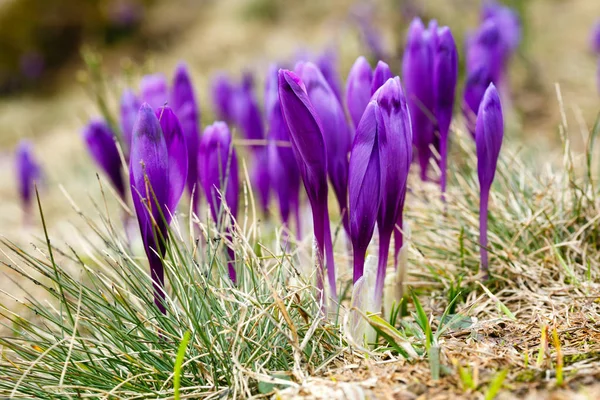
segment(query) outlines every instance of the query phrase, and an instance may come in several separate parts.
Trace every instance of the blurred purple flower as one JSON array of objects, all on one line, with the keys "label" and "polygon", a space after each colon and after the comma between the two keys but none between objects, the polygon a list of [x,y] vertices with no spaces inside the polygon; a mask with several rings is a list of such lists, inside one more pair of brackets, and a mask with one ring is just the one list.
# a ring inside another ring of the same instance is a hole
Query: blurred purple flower
[{"label": "blurred purple flower", "polygon": [[477,165],[480,188],[480,243],[481,261],[482,269],[486,277],[488,273],[487,234],[488,206],[490,189],[496,173],[498,159],[502,143],[504,131],[502,111],[501,103],[499,95],[494,85],[490,84],[485,93],[479,109],[477,117],[476,136]]},{"label": "blurred purple flower", "polygon": [[289,218],[292,211],[296,218],[296,229],[297,239],[300,240],[301,236],[299,212],[299,198],[300,172],[291,147],[288,129],[282,115],[278,89],[278,69],[276,65],[271,65],[266,79],[265,96],[265,111],[268,124],[268,160],[269,178],[272,187],[278,199],[281,217],[285,226],[289,228]]},{"label": "blurred purple flower", "polygon": [[116,138],[114,133],[105,121],[101,120],[91,120],[84,129],[82,133],[89,152],[93,159],[101,168],[107,176],[121,198],[125,200],[125,186],[122,174],[122,165],[121,160],[116,143]]},{"label": "blurred purple flower", "polygon": [[384,49],[383,40],[380,32],[378,32],[373,23],[374,17],[373,7],[370,5],[362,3],[354,7],[353,12],[353,17],[359,27],[364,43],[374,58],[378,60],[386,59],[387,55]]},{"label": "blurred purple flower", "polygon": [[162,261],[166,249],[165,244],[168,237],[168,228],[184,189],[187,176],[187,151],[181,126],[174,113],[169,107],[159,108],[156,112],[145,102],[140,109],[134,126],[130,159],[130,182],[133,201],[147,257],[149,262],[154,291],[154,302],[162,313],[166,314],[164,284],[164,269]]},{"label": "blurred purple flower", "polygon": [[338,69],[338,61],[337,54],[334,48],[330,46],[317,58],[316,63],[325,79],[334,93],[340,104],[343,104],[342,95],[342,85]]},{"label": "blurred purple flower", "polygon": [[371,93],[373,94],[391,78],[393,77],[388,64],[382,61],[378,61],[377,65],[374,71],[371,86]]},{"label": "blurred purple flower", "polygon": [[435,114],[440,137],[441,179],[441,190],[444,194],[446,190],[447,172],[448,136],[453,113],[456,85],[458,77],[458,55],[454,39],[450,30],[448,27],[443,27],[438,30],[436,47],[434,51],[434,76]]},{"label": "blurred purple flower", "polygon": [[475,132],[477,113],[480,104],[486,90],[492,81],[491,75],[488,70],[486,65],[481,65],[479,68],[467,73],[464,92],[462,109],[464,114],[468,130],[475,139]]},{"label": "blurred purple flower", "polygon": [[198,169],[198,157],[200,141],[200,109],[194,93],[194,89],[189,72],[185,63],[179,63],[175,71],[172,88],[171,99],[172,106],[181,124],[187,147],[188,163],[187,189],[192,199],[192,209],[197,215],[199,211],[200,192]]},{"label": "blurred purple flower", "polygon": [[508,60],[517,49],[521,41],[522,35],[522,30],[519,16],[516,11],[509,7],[501,4],[494,0],[489,0],[484,3],[482,10],[482,21],[494,20],[499,28],[500,38],[504,62],[507,62]]},{"label": "blurred purple flower", "polygon": [[[202,181],[213,218],[219,228],[227,217],[223,211],[222,205],[224,200],[231,213],[231,217],[235,220],[237,216],[239,192],[238,164],[236,152],[232,144],[232,138],[227,125],[223,122],[215,122],[214,124],[206,127],[200,143],[201,163],[200,169],[202,176]],[[235,254],[232,248],[228,248],[229,260],[228,266],[230,279],[235,283],[237,278],[233,262],[235,258]],[[227,227],[230,239],[233,222],[231,220],[231,225]]]},{"label": "blurred purple flower", "polygon": [[144,9],[142,5],[139,2],[130,0],[115,0],[108,6],[108,19],[115,25],[122,27],[130,27],[140,22],[143,17]]},{"label": "blurred purple flower", "polygon": [[233,121],[233,117],[231,107],[233,93],[234,89],[233,85],[225,73],[220,73],[214,77],[212,81],[212,97],[213,105],[216,114],[219,119],[229,122]]},{"label": "blurred purple flower", "polygon": [[430,145],[434,143],[434,128],[435,96],[433,84],[434,62],[434,51],[437,34],[437,27],[436,23],[430,24],[430,29],[426,30],[421,20],[417,18],[411,24],[408,34],[408,38],[403,60],[403,78],[406,90],[406,96],[409,108],[413,132],[413,141],[417,151],[422,180],[426,181],[429,161],[432,155]]},{"label": "blurred purple flower", "polygon": [[348,169],[348,155],[351,144],[351,135],[342,106],[317,66],[311,62],[297,64],[296,71],[305,85],[309,99],[320,120],[326,149],[328,175],[333,187],[340,208],[340,212],[345,230],[349,234],[347,201]]},{"label": "blurred purple flower", "polygon": [[20,65],[20,69],[23,75],[30,80],[34,80],[40,77],[44,71],[45,67],[45,63],[44,58],[42,54],[36,51],[30,51],[25,53],[21,56],[19,61]]},{"label": "blurred purple flower", "polygon": [[317,253],[316,257],[319,268],[317,272],[317,289],[324,290],[323,282],[324,270],[323,255],[326,251],[327,263],[327,270],[332,299],[337,299],[335,271],[327,202],[328,193],[327,176],[327,158],[324,135],[320,120],[310,100],[302,80],[293,72],[286,70],[279,70],[279,93],[282,114],[289,131],[292,147],[312,209],[314,234],[317,245]]},{"label": "blurred purple flower", "polygon": [[168,87],[166,77],[161,73],[158,74],[146,75],[141,78],[140,86],[141,100],[149,104],[154,109],[164,106],[168,102],[169,98]]},{"label": "blurred purple flower", "polygon": [[346,105],[352,121],[355,127],[357,127],[359,123],[372,94],[371,92],[373,76],[373,73],[369,64],[365,57],[359,56],[351,68],[348,76],[346,86]]},{"label": "blurred purple flower", "polygon": [[32,144],[27,140],[21,140],[16,149],[15,160],[17,177],[17,185],[21,202],[25,213],[26,220],[31,210],[33,187],[40,178],[41,180],[41,168],[36,160],[32,150]]},{"label": "blurred purple flower", "polygon": [[131,89],[125,89],[122,94],[120,102],[120,126],[123,137],[123,149],[127,161],[129,158],[129,153],[132,141],[133,129],[138,113],[141,104],[138,98]]}]

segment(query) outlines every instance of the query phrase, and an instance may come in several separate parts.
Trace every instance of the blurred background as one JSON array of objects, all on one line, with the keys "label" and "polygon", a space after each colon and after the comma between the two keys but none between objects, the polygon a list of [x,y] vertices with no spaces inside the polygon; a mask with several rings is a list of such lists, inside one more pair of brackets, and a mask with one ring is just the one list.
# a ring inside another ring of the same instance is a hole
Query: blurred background
[{"label": "blurred background", "polygon": [[[2,234],[8,236],[20,227],[22,216],[14,182],[13,151],[20,138],[30,138],[45,173],[45,205],[53,230],[77,224],[59,185],[79,204],[98,198],[100,191],[96,176],[97,169],[84,147],[80,133],[88,119],[100,114],[90,90],[90,77],[82,57],[86,53],[101,58],[109,108],[116,114],[121,90],[128,86],[136,88],[142,74],[160,72],[170,77],[177,62],[184,59],[192,73],[202,112],[203,127],[215,120],[209,95],[211,78],[221,69],[237,78],[245,71],[254,72],[258,99],[262,102],[263,82],[267,67],[273,61],[293,63],[295,59],[316,56],[328,48],[337,51],[340,73],[343,81],[357,56],[366,55],[372,62],[380,57],[389,63],[394,73],[399,74],[407,26],[415,15],[426,21],[433,18],[452,29],[463,58],[465,34],[478,25],[481,7],[479,0],[390,0],[368,1],[346,0],[47,0],[0,0],[0,189]],[[590,50],[590,31],[600,15],[600,0],[506,0],[520,13],[524,34],[520,49],[510,66],[511,114],[511,136],[522,138],[524,146],[542,153],[559,145],[557,126],[561,119],[557,97],[558,83],[567,116],[579,132],[592,125],[600,104],[596,81],[597,60]],[[573,139],[575,148],[583,142],[577,134]],[[463,129],[458,121],[456,128]]]}]

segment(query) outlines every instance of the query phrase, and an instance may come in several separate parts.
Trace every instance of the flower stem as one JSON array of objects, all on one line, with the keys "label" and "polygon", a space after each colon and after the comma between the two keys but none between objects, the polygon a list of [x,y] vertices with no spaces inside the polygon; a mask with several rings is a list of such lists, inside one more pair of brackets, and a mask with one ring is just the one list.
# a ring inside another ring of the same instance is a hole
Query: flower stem
[{"label": "flower stem", "polygon": [[487,234],[488,216],[489,188],[484,188],[486,189],[482,189],[480,197],[480,248],[481,264],[481,268],[484,273],[483,279],[486,280],[488,279],[488,254],[487,250],[488,240]]},{"label": "flower stem", "polygon": [[337,301],[336,275],[335,270],[335,265],[333,249],[331,231],[328,214],[327,205],[322,209],[324,209],[323,218],[324,230],[325,248],[327,264],[326,265],[328,277],[329,284],[331,293],[331,298],[334,302]]},{"label": "flower stem", "polygon": [[375,284],[374,299],[375,311],[379,311],[383,296],[383,290],[387,266],[388,256],[391,238],[391,232],[382,232],[380,229],[379,236],[379,251],[378,266]]}]

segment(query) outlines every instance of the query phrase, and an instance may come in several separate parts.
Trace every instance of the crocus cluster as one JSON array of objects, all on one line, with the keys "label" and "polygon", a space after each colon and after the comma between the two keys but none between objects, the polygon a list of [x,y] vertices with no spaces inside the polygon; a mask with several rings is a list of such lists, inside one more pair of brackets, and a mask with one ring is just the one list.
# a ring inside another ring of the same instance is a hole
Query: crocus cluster
[{"label": "crocus cluster", "polygon": [[480,186],[480,246],[482,270],[486,278],[488,273],[487,234],[488,208],[490,190],[494,179],[499,155],[502,143],[504,132],[503,117],[500,97],[494,84],[490,84],[485,93],[478,112],[476,126],[476,135],[477,167]]},{"label": "crocus cluster", "polygon": [[463,97],[463,110],[469,131],[475,138],[475,122],[480,103],[486,90],[490,83],[494,83],[496,87],[506,90],[506,71],[509,61],[519,46],[521,39],[521,26],[518,14],[510,8],[499,4],[495,1],[487,1],[482,9],[481,24],[478,29],[468,36],[466,45],[467,49],[466,62],[467,67],[465,89]]},{"label": "crocus cluster", "polygon": [[458,74],[458,57],[455,43],[451,31],[446,27],[439,28],[436,21],[431,21],[426,29],[420,18],[415,18],[409,28],[407,44],[403,59],[403,76],[413,129],[413,139],[416,150],[421,171],[421,177],[424,181],[428,179],[427,172],[432,153],[431,146],[440,152],[442,174],[441,181],[442,191],[445,191],[446,184],[447,142],[454,103],[455,91]]},{"label": "crocus cluster", "polygon": [[358,125],[350,157],[349,203],[350,207],[350,226],[354,255],[354,283],[362,279],[366,252],[372,237],[376,222],[379,232],[379,258],[374,290],[373,301],[380,306],[391,238],[397,224],[402,218],[408,176],[412,155],[412,132],[409,111],[399,78],[395,77],[389,79],[372,97]]},{"label": "crocus cluster", "polygon": [[25,222],[28,219],[31,211],[34,186],[41,177],[41,168],[34,155],[31,143],[26,140],[21,140],[16,148],[15,161],[15,166],[17,177],[17,183],[19,196],[23,207]]}]

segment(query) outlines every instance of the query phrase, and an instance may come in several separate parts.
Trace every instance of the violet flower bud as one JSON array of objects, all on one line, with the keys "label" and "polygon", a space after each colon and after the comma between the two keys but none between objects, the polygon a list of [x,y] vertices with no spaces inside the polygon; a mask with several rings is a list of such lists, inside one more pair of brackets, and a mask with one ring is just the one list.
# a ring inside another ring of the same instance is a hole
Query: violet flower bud
[{"label": "violet flower bud", "polygon": [[94,160],[101,168],[108,177],[110,181],[121,198],[125,199],[125,187],[122,175],[122,166],[121,160],[116,143],[116,137],[106,122],[102,120],[92,120],[84,129],[82,134],[90,154]]},{"label": "violet flower bud", "polygon": [[476,136],[477,165],[480,188],[480,248],[482,269],[487,279],[488,271],[487,236],[488,207],[490,190],[495,174],[499,155],[502,143],[504,131],[502,110],[500,98],[495,86],[491,83],[485,93],[479,109],[477,117]]},{"label": "violet flower bud", "polygon": [[416,148],[421,169],[421,180],[427,180],[427,169],[432,153],[429,146],[434,142],[434,123],[435,101],[433,82],[435,32],[426,30],[420,19],[416,18],[411,24],[408,34],[408,40],[403,59],[403,76],[406,92],[406,96],[409,108],[413,132],[413,140]]},{"label": "violet flower bud", "polygon": [[441,179],[441,190],[444,194],[446,190],[447,174],[448,136],[453,113],[456,85],[458,77],[458,55],[455,43],[451,32],[448,27],[443,27],[439,29],[437,43],[434,56],[434,75],[435,113],[438,128],[440,137]]},{"label": "violet flower bud", "polygon": [[126,160],[129,160],[129,153],[131,145],[134,125],[141,105],[139,99],[131,89],[125,89],[122,94],[120,102],[120,128],[122,132],[124,144],[123,149],[125,153]]},{"label": "violet flower bud", "polygon": [[350,71],[347,79],[346,90],[346,104],[352,121],[357,128],[368,103],[371,97],[371,93],[373,74],[370,66],[368,62],[364,57],[360,56],[355,62]]},{"label": "violet flower bud", "polygon": [[500,27],[495,19],[489,19],[484,21],[477,31],[467,39],[467,73],[474,71],[481,65],[485,65],[490,75],[493,82],[499,83],[503,78],[506,59],[501,36]]},{"label": "violet flower bud", "polygon": [[200,192],[198,172],[198,158],[200,139],[200,112],[189,73],[187,67],[184,63],[180,63],[176,68],[172,86],[171,101],[173,109],[177,115],[182,127],[187,149],[188,161],[187,189],[192,199],[192,208],[193,212],[198,213],[200,197]]},{"label": "violet flower bud", "polygon": [[[227,206],[233,219],[237,217],[239,193],[238,163],[236,153],[233,147],[231,134],[225,122],[216,122],[205,128],[200,144],[202,181],[213,218],[219,228],[229,217],[223,213],[223,201]],[[235,283],[237,278],[236,272],[233,263],[235,256],[233,249],[228,248],[229,260],[228,266],[230,279]],[[234,221],[231,221],[231,225],[227,226],[229,238]]]},{"label": "violet flower bud", "polygon": [[522,35],[521,21],[518,14],[512,8],[502,5],[494,0],[485,1],[482,11],[482,21],[494,20],[499,28],[500,38],[504,61],[506,62],[517,49],[521,41]]},{"label": "violet flower bud", "polygon": [[336,52],[334,48],[330,47],[323,52],[317,59],[316,63],[325,79],[334,93],[340,104],[342,104],[342,84],[339,77],[338,68],[338,61]]},{"label": "violet flower bud", "polygon": [[32,195],[35,184],[41,177],[41,169],[33,154],[31,143],[27,140],[21,140],[18,145],[16,151],[16,160],[17,185],[20,198],[25,214],[26,221],[31,210],[32,202]]},{"label": "violet flower bud", "polygon": [[325,250],[327,254],[327,270],[332,299],[337,299],[335,271],[327,202],[328,193],[327,178],[327,158],[324,135],[320,120],[310,100],[302,80],[293,72],[286,70],[279,70],[279,93],[282,114],[289,131],[292,147],[312,209],[314,234],[317,246],[317,263],[321,268],[317,273],[317,289],[323,290],[323,256]]},{"label": "violet flower bud", "polygon": [[134,125],[130,161],[130,181],[132,196],[145,249],[149,262],[154,291],[154,300],[161,313],[166,313],[165,302],[163,257],[165,253],[168,236],[168,227],[183,192],[187,175],[187,151],[181,127],[174,113],[167,107],[159,109],[155,113],[148,104],[144,103],[139,110],[138,117]]},{"label": "violet flower bud", "polygon": [[388,64],[382,61],[378,61],[377,65],[373,73],[373,77],[371,87],[371,93],[373,94],[391,78],[393,77],[390,69]]},{"label": "violet flower bud", "polygon": [[299,200],[300,172],[291,147],[289,132],[282,115],[278,90],[278,69],[275,65],[271,65],[266,79],[265,98],[265,110],[268,123],[268,158],[269,180],[278,200],[281,217],[285,226],[289,228],[289,217],[292,212],[296,218],[296,229],[297,239],[301,237],[299,210]]},{"label": "violet flower bud", "polygon": [[233,121],[233,117],[231,108],[231,104],[234,90],[233,86],[226,74],[220,73],[213,78],[212,85],[212,96],[213,106],[216,114],[219,119],[229,122]]},{"label": "violet flower bud", "polygon": [[300,64],[296,68],[297,72],[304,83],[310,101],[320,120],[326,148],[328,175],[333,187],[340,208],[340,212],[345,230],[349,234],[347,203],[348,167],[348,155],[351,144],[351,133],[348,126],[343,109],[332,90],[316,65],[309,62]]},{"label": "violet flower bud", "polygon": [[141,79],[140,86],[141,100],[149,104],[154,110],[165,105],[169,99],[169,95],[166,77],[161,73],[158,74],[146,75]]}]

